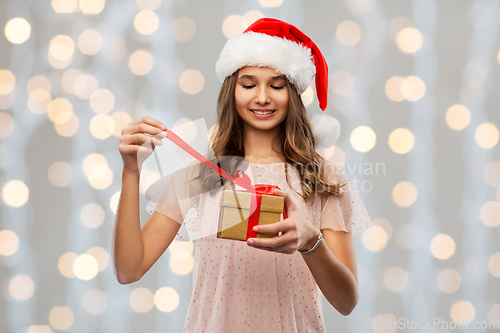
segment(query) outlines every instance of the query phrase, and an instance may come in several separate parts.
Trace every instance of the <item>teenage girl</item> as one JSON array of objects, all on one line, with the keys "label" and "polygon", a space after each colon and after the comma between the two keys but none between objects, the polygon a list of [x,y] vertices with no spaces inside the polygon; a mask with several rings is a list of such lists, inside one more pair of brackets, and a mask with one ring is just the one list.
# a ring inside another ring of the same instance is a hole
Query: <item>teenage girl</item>
[{"label": "teenage girl", "polygon": [[[358,303],[358,282],[353,235],[371,225],[370,218],[358,194],[343,171],[322,158],[316,151],[317,142],[300,95],[304,91],[314,74],[319,75],[318,60],[312,65],[315,69],[309,77],[299,70],[310,65],[299,55],[290,53],[306,51],[309,63],[318,58],[319,49],[297,28],[279,20],[263,19],[257,21],[242,34],[231,39],[226,44],[216,66],[217,73],[223,81],[218,101],[217,127],[211,139],[215,157],[243,157],[250,163],[247,172],[254,184],[275,184],[283,191],[275,190],[275,195],[284,197],[288,217],[277,223],[255,227],[257,233],[281,233],[275,238],[250,238],[246,242],[216,237],[222,190],[220,175],[200,163],[195,184],[204,190],[196,203],[200,220],[199,226],[208,230],[205,237],[196,240],[193,291],[183,330],[193,332],[325,332],[322,304],[322,294],[339,313],[347,317]],[[122,132],[119,149],[123,162],[122,188],[113,235],[113,253],[115,274],[121,285],[139,281],[170,245],[181,227],[187,209],[175,204],[166,205],[158,204],[141,229],[139,214],[139,182],[140,168],[137,157],[140,145],[148,141],[155,145],[162,145],[160,139],[166,137],[166,126],[156,119],[144,117],[129,124]],[[230,159],[220,167],[232,175],[241,165]],[[237,59],[252,53],[251,59]],[[326,97],[317,93],[321,104]],[[321,84],[316,76],[316,89]]]}]

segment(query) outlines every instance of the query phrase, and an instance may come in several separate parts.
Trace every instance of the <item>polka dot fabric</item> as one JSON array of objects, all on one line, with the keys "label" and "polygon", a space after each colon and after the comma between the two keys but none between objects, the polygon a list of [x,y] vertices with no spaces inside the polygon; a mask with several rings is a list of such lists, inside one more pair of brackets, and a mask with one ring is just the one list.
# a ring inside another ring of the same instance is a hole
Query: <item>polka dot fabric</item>
[{"label": "polka dot fabric", "polygon": [[[322,308],[322,294],[301,254],[297,252],[291,255],[266,251],[250,247],[243,241],[216,238],[222,191],[218,191],[214,196],[203,194],[185,205],[156,205],[155,211],[165,214],[173,214],[175,220],[189,228],[198,227],[198,232],[195,247],[195,264],[193,274],[193,291],[184,327],[184,332],[246,332],[256,333],[279,332],[326,332]],[[289,187],[285,178],[285,163],[265,164],[250,164],[246,172],[254,184],[266,184],[277,185],[296,199],[306,219],[319,229],[327,228],[356,233],[371,225],[370,217],[353,186],[344,186],[345,193],[341,197],[316,198],[310,206],[296,193]],[[340,169],[330,164],[327,169],[330,181],[337,182],[349,179]],[[292,186],[297,192],[302,193],[298,171],[289,166],[288,172]],[[198,218],[181,220],[178,214],[188,217],[188,212],[196,206],[200,206]]]}]

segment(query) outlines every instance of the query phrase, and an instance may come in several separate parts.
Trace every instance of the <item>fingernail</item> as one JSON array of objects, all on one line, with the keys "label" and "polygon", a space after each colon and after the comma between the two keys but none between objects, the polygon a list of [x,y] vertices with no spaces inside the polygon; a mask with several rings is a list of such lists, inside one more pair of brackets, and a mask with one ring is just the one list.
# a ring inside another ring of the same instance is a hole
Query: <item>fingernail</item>
[{"label": "fingernail", "polygon": [[254,243],[255,242],[251,239],[248,240],[248,245],[253,245]]},{"label": "fingernail", "polygon": [[165,125],[161,125],[161,127],[164,131],[166,128],[166,126]]},{"label": "fingernail", "polygon": [[253,227],[253,231],[257,232],[258,231],[258,227]]}]

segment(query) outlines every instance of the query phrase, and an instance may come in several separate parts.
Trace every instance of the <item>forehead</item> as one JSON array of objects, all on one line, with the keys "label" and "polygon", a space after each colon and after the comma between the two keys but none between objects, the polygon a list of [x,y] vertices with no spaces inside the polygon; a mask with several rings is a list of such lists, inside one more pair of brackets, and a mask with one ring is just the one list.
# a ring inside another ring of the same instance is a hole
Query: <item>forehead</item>
[{"label": "forehead", "polygon": [[270,77],[280,76],[284,78],[284,75],[277,73],[273,68],[265,67],[261,67],[245,66],[239,70],[238,77],[240,77],[243,75],[248,75],[265,78]]}]

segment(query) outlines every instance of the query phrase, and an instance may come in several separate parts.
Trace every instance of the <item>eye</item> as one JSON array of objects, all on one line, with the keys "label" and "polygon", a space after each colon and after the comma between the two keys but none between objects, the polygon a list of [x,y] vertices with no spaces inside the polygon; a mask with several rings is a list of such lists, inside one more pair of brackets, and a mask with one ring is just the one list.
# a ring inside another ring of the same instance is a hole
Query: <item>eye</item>
[{"label": "eye", "polygon": [[283,89],[284,87],[285,86],[276,87],[278,86],[273,86],[271,87],[277,90]]},{"label": "eye", "polygon": [[250,86],[242,86],[246,89],[250,89],[254,87],[254,85]]}]

